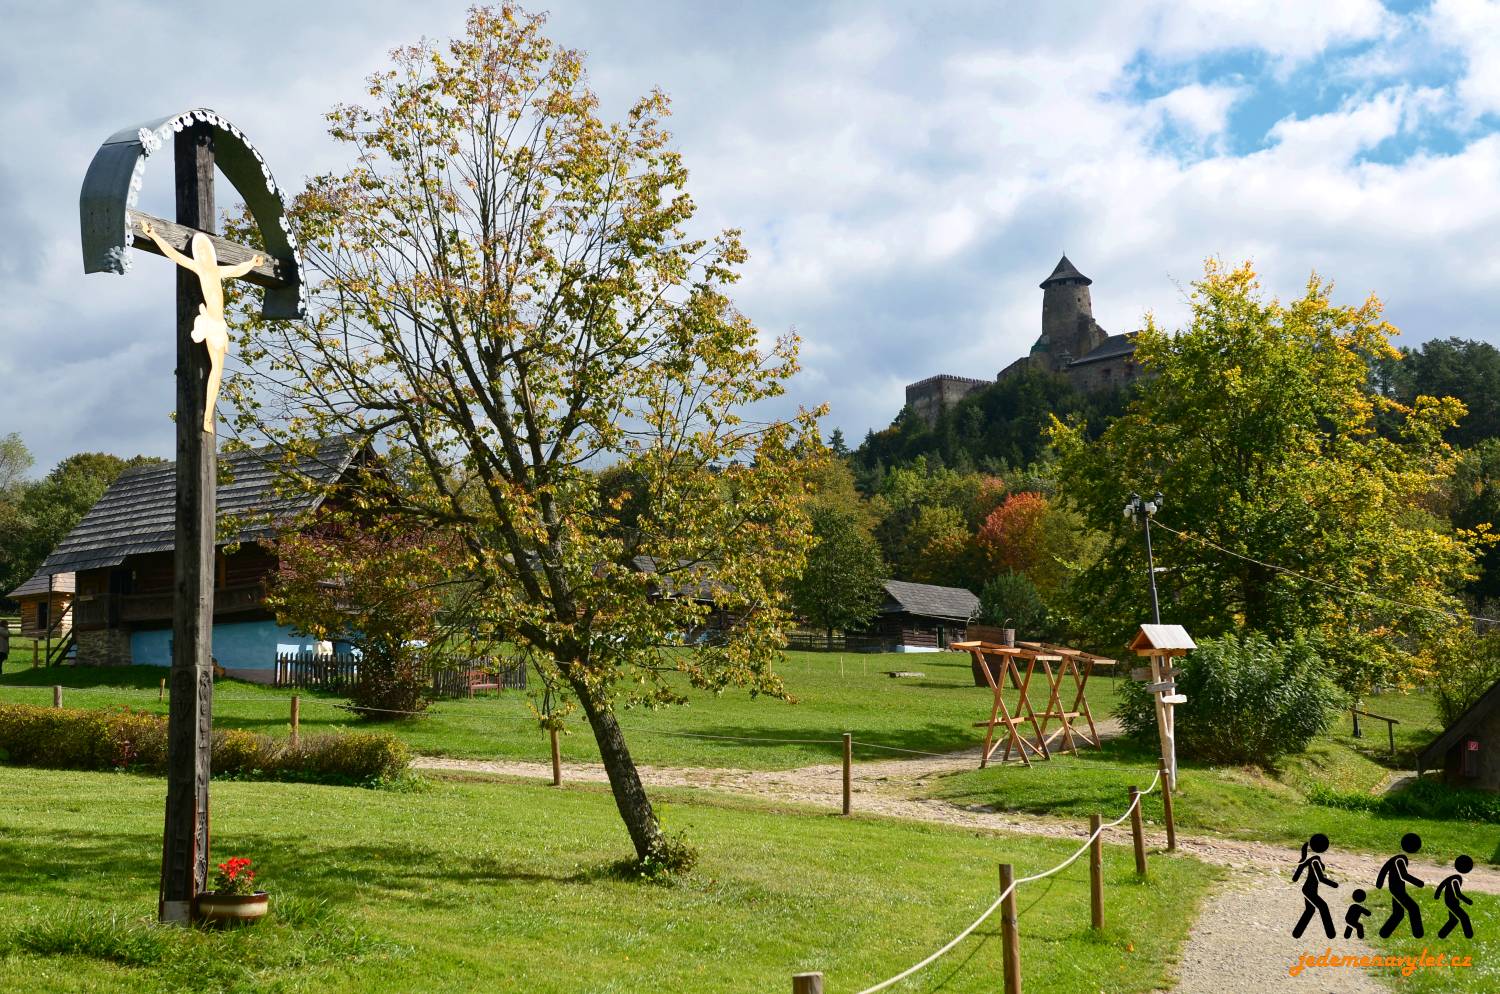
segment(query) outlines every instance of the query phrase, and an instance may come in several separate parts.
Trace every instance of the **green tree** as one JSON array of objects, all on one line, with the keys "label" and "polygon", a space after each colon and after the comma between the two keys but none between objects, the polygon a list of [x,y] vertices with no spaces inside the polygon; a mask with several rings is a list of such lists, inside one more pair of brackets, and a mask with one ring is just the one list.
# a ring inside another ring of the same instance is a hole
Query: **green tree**
[{"label": "green tree", "polygon": [[1393,398],[1408,406],[1421,396],[1458,398],[1468,410],[1465,416],[1445,432],[1445,437],[1456,446],[1472,446],[1485,439],[1500,437],[1500,349],[1486,342],[1448,338],[1431,340],[1418,348],[1402,348],[1398,358],[1384,357],[1375,364],[1377,383]]},{"label": "green tree", "polygon": [[997,575],[983,586],[980,597],[980,616],[986,624],[1014,628],[1022,640],[1050,640],[1054,635],[1054,618],[1034,583],[1025,575],[1007,571]]},{"label": "green tree", "polygon": [[792,604],[798,614],[830,635],[836,630],[858,630],[874,617],[883,602],[883,584],[887,571],[875,541],[860,526],[857,516],[848,511],[825,507],[815,509],[810,517],[815,544],[809,552],[805,569],[791,585]]},{"label": "green tree", "polygon": [[[1211,260],[1192,295],[1192,321],[1173,337],[1148,322],[1136,352],[1151,374],[1127,412],[1091,444],[1079,426],[1055,426],[1061,488],[1093,527],[1112,536],[1110,547],[1084,575],[1083,603],[1104,642],[1116,644],[1146,615],[1144,561],[1139,532],[1120,517],[1130,492],[1167,494],[1159,521],[1174,531],[1156,530],[1167,620],[1184,622],[1196,635],[1209,636],[1243,628],[1279,639],[1310,632],[1337,668],[1346,687],[1356,691],[1409,673],[1427,640],[1446,622],[1441,612],[1461,606],[1452,591],[1471,577],[1480,537],[1454,530],[1427,511],[1452,469],[1453,453],[1441,436],[1463,412],[1456,400],[1424,398],[1407,407],[1367,390],[1366,357],[1392,354],[1379,302],[1372,297],[1359,307],[1333,305],[1329,286],[1313,276],[1303,297],[1285,305],[1264,299],[1250,266],[1227,271]],[[1377,406],[1390,413],[1397,435],[1383,438],[1373,431]],[[1378,596],[1350,596],[1335,587],[1348,587]]]},{"label": "green tree", "polygon": [[[1483,439],[1461,454],[1452,480],[1448,513],[1454,525],[1464,529],[1488,528],[1500,524],[1500,439]],[[1467,586],[1469,593],[1482,603],[1500,599],[1500,545],[1490,544],[1481,550],[1479,575]]]},{"label": "green tree", "polygon": [[[784,694],[775,670],[787,620],[786,589],[810,543],[801,463],[820,448],[814,411],[784,419],[743,418],[744,409],[780,393],[797,368],[795,337],[766,341],[727,296],[747,255],[735,230],[706,239],[688,233],[695,212],[685,167],[664,125],[668,98],[653,91],[614,122],[601,119],[579,55],[545,38],[542,18],[507,6],[471,9],[464,34],[441,46],[426,42],[399,49],[369,84],[370,106],[340,105],[329,115],[331,137],[350,155],[347,169],[315,178],[289,209],[307,258],[311,313],[305,322],[263,325],[243,298],[236,303],[241,358],[258,373],[227,385],[246,431],[260,430],[297,452],[311,436],[358,430],[378,436],[388,470],[353,479],[345,498],[452,542],[472,593],[462,606],[468,625],[528,650],[546,680],[572,695],[594,734],[618,809],[639,858],[665,859],[666,844],[615,713],[619,703],[663,705],[684,699],[664,673],[679,669],[698,688]],[[672,650],[673,637],[705,623],[709,599],[737,620],[722,641]],[[622,464],[608,485],[588,466]]]}]

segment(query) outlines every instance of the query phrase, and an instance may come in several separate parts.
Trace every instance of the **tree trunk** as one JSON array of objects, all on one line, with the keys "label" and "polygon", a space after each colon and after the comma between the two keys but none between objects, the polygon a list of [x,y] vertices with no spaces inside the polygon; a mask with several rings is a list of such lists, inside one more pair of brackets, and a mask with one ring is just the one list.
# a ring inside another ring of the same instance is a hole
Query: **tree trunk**
[{"label": "tree trunk", "polygon": [[643,859],[655,849],[661,837],[660,827],[614,712],[596,707],[582,682],[570,678],[569,682],[581,703],[597,742],[619,812],[635,847],[637,857]]}]

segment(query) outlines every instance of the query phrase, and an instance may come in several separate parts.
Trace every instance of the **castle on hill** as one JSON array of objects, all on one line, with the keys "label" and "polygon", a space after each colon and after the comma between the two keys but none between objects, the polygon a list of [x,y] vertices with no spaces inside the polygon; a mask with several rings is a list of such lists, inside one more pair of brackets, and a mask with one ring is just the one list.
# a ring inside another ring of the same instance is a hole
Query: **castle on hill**
[{"label": "castle on hill", "polygon": [[[1093,281],[1081,273],[1064,254],[1050,275],[1038,285],[1043,291],[1041,332],[1028,354],[1015,360],[998,373],[995,381],[1002,381],[1027,369],[1041,370],[1066,376],[1077,389],[1087,392],[1108,390],[1137,379],[1142,374],[1134,358],[1136,332],[1108,335],[1093,317],[1089,287]],[[993,381],[940,373],[906,386],[906,405],[929,424],[935,424],[940,414],[958,403],[965,395]]]}]

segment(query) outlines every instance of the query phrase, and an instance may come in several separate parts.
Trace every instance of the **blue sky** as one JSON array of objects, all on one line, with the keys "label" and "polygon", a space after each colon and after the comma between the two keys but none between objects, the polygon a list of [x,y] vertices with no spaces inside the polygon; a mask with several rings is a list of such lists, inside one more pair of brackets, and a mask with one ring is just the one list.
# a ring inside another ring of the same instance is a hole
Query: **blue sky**
[{"label": "blue sky", "polygon": [[[788,402],[832,405],[829,421],[855,440],[900,409],[904,383],[940,372],[989,377],[1028,347],[1040,328],[1040,282],[1064,251],[1092,279],[1096,316],[1109,332],[1134,329],[1149,310],[1169,329],[1184,319],[1184,289],[1210,255],[1255,261],[1271,293],[1296,295],[1313,269],[1335,281],[1342,301],[1378,293],[1407,345],[1446,334],[1500,341],[1495,322],[1500,261],[1492,247],[1500,216],[1500,5],[1476,0],[1384,4],[1371,0],[1084,3],[611,3],[551,3],[552,37],[584,51],[607,114],[654,85],[669,92],[702,228],[741,227],[752,254],[737,300],[769,336],[794,328],[803,338],[804,369]],[[77,240],[76,191],[95,146],[118,127],[194,106],[212,106],[248,132],[286,187],[345,161],[323,134],[322,111],[362,95],[361,82],[392,46],[459,30],[464,2],[263,2],[248,16],[230,4],[9,2],[0,32],[0,126],[10,138],[0,164],[0,433],[19,430],[44,468],[77,449],[171,454],[171,269],[147,257],[129,277],[82,276]],[[152,58],[185,22],[211,41],[207,60]],[[148,202],[166,197],[169,175],[149,175]]]}]

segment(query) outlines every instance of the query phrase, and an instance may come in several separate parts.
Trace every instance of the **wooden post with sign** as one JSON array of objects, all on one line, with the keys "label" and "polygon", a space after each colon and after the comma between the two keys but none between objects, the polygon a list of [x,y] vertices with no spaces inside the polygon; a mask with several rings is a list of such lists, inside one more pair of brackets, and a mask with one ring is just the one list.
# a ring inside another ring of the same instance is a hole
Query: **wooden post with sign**
[{"label": "wooden post with sign", "polygon": [[1177,672],[1172,666],[1172,660],[1194,649],[1196,645],[1181,625],[1147,624],[1141,626],[1128,648],[1150,660],[1149,668],[1134,669],[1132,679],[1148,681],[1147,690],[1153,694],[1161,754],[1161,763],[1165,774],[1163,788],[1169,792],[1177,787],[1177,767],[1175,747],[1175,706],[1186,702],[1187,698],[1176,691],[1175,678]]},{"label": "wooden post with sign", "polygon": [[[294,319],[306,312],[296,245],[284,223],[281,196],[262,159],[237,128],[211,110],[199,108],[114,133],[94,154],[80,193],[80,223],[85,272],[127,273],[132,266],[130,247],[166,257],[176,264],[176,429],[173,642],[169,689],[167,792],[158,916],[163,921],[184,923],[193,919],[197,896],[206,887],[209,858],[209,792],[212,719],[212,654],[217,468],[216,404],[229,338],[224,312],[223,281],[241,277],[267,288],[261,307],[266,319]],[[265,250],[237,244],[213,234],[215,169],[227,176],[257,224]],[[174,165],[176,220],[170,222],[135,211],[147,160],[162,151],[170,140]]]}]

